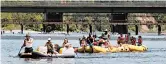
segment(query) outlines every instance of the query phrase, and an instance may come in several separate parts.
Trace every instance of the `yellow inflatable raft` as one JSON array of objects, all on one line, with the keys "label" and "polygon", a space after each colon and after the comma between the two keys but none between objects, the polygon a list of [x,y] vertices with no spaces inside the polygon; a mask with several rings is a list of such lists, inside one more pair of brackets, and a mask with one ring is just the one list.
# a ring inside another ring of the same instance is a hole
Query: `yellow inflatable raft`
[{"label": "yellow inflatable raft", "polygon": [[138,46],[126,44],[125,44],[123,45],[122,46],[122,47],[126,47],[127,48],[131,51],[135,51],[142,52],[147,51],[148,48],[146,46],[142,45],[143,46]]},{"label": "yellow inflatable raft", "polygon": [[[107,51],[107,49],[99,46],[93,46],[93,53],[106,53]],[[90,46],[87,46],[84,48],[82,47],[78,48],[78,52],[82,53],[82,51],[83,53],[85,48],[85,53],[86,52],[88,53],[92,52],[92,48],[91,50]]]},{"label": "yellow inflatable raft", "polygon": [[128,47],[111,47],[110,49],[109,47],[109,52],[115,53],[118,52],[129,52],[130,51]]},{"label": "yellow inflatable raft", "polygon": [[111,47],[113,48],[108,48],[109,52],[116,53],[116,52],[120,52],[119,48],[115,47]]}]

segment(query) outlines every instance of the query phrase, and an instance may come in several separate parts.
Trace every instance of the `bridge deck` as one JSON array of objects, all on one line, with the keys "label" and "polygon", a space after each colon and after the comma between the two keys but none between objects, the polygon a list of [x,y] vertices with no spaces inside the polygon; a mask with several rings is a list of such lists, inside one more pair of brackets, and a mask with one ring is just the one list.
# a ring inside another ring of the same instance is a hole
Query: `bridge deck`
[{"label": "bridge deck", "polygon": [[131,0],[127,1],[115,1],[111,0],[113,1],[2,1],[1,4],[2,7],[166,7],[166,1],[156,1],[158,0],[154,1],[131,1],[133,0],[129,1]]},{"label": "bridge deck", "polygon": [[50,1],[44,0],[46,1],[1,1],[1,11],[4,12],[38,12],[42,13],[49,12],[55,12],[72,13],[166,13],[166,1],[157,1],[159,0],[153,1],[143,1],[141,0],[137,1],[133,0],[117,1],[118,0],[112,1],[114,0],[108,1],[90,1],[66,1],[68,0],[60,1]]}]

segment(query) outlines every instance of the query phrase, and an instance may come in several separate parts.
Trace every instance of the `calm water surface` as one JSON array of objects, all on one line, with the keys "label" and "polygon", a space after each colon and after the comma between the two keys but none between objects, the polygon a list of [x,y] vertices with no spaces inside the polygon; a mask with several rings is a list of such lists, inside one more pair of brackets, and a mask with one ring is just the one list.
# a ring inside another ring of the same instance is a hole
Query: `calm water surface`
[{"label": "calm water surface", "polygon": [[[87,54],[82,54],[78,53],[76,56],[76,58],[56,58],[38,59],[31,59],[19,58],[15,56],[17,55],[21,45],[22,45],[23,41],[24,40],[12,40],[4,39],[2,40],[1,41],[1,48],[2,46],[1,53],[2,53],[1,60],[2,64],[166,64],[166,41],[144,41],[144,45],[145,45],[149,48],[147,52],[133,52],[121,53],[123,52],[117,53],[107,53],[103,54],[101,53]],[[44,45],[47,40],[34,40],[34,44],[33,47],[36,48],[38,47],[36,46]],[[69,40],[69,42],[73,44],[74,47],[79,47],[78,40]],[[56,43],[60,45],[62,44],[63,40],[53,40],[54,45]],[[115,45],[116,45],[115,40],[111,40],[112,44]],[[23,49],[22,51],[24,51]]]}]

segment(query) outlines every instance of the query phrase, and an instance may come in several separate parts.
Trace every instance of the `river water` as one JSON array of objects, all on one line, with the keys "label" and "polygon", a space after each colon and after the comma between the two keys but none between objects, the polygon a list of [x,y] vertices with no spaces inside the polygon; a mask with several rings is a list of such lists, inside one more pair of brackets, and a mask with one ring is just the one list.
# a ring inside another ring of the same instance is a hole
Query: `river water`
[{"label": "river water", "polygon": [[[1,42],[1,60],[2,64],[113,64],[111,63],[116,64],[166,64],[166,40],[156,40],[158,41],[152,40],[144,40],[143,43],[145,45],[148,47],[148,51],[146,52],[129,52],[111,53],[95,53],[91,54],[85,53],[77,53],[76,58],[53,58],[37,59],[21,58],[17,57],[17,55],[20,49],[21,44],[22,46],[23,40],[21,39],[2,39]],[[47,40],[47,39],[45,40],[34,40],[34,44],[33,47],[34,49],[40,46],[44,45]],[[79,41],[77,40],[69,40],[69,41],[74,47],[78,47],[79,45]],[[53,43],[61,45],[63,41],[64,40],[52,40]],[[111,43],[114,45],[116,45],[116,40],[111,40]],[[156,37],[158,37],[157,35]],[[24,51],[23,49],[22,51]]]}]

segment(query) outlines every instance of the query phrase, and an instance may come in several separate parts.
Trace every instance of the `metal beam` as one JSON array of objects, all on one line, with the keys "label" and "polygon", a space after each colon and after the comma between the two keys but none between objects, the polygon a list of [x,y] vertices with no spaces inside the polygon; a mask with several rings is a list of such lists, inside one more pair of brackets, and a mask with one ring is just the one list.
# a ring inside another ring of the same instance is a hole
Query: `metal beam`
[{"label": "metal beam", "polygon": [[[1,24],[93,24],[93,25],[96,25],[97,24],[97,25],[100,25],[100,23],[97,22],[93,22],[93,23],[87,23],[87,22],[71,22],[71,23],[65,23],[65,22],[1,22]],[[166,23],[109,23],[109,25],[166,25]],[[103,23],[101,25],[107,25],[105,23]],[[108,23],[107,23],[108,24]]]},{"label": "metal beam", "polygon": [[1,7],[1,12],[22,12],[26,13],[31,12],[40,13],[44,13],[45,11],[50,12],[55,12],[62,13],[60,12],[67,13],[166,13],[166,7]]}]

